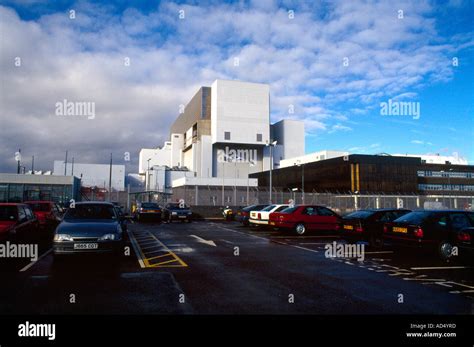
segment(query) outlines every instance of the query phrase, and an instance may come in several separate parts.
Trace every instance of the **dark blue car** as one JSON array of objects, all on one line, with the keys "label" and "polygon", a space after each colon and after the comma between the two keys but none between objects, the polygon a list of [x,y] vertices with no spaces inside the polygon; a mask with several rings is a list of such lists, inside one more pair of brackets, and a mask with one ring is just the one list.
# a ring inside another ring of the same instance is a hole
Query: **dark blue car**
[{"label": "dark blue car", "polygon": [[53,245],[54,256],[58,256],[70,254],[99,253],[111,253],[116,255],[120,254],[123,248],[123,232],[121,224],[121,218],[117,213],[112,203],[104,202],[79,202],[69,208],[64,216],[63,220],[58,226],[55,231]]}]

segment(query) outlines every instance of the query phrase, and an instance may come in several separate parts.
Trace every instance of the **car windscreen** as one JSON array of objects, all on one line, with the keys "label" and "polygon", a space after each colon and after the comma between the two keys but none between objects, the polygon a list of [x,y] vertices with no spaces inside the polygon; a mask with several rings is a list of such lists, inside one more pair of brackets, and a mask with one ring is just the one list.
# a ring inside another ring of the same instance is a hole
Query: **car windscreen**
[{"label": "car windscreen", "polygon": [[155,203],[142,203],[141,206],[143,208],[153,208],[158,209],[159,207],[159,205]]},{"label": "car windscreen", "polygon": [[50,211],[50,204],[48,203],[27,203],[32,209],[33,211],[38,212],[46,212]]},{"label": "car windscreen", "polygon": [[297,209],[296,205],[295,207],[289,207],[281,211],[283,213],[292,213]]},{"label": "car windscreen", "polygon": [[375,211],[359,210],[361,211],[355,211],[344,216],[345,219],[366,219],[370,217],[375,214]]},{"label": "car windscreen", "polygon": [[0,206],[0,221],[16,221],[18,217],[17,210],[18,209],[14,206]]},{"label": "car windscreen", "polygon": [[79,204],[74,207],[70,207],[67,212],[64,218],[65,220],[76,219],[90,219],[111,220],[116,219],[113,205],[97,204]]},{"label": "car windscreen", "polygon": [[416,212],[411,212],[404,215],[393,221],[395,222],[406,223],[418,225],[422,224],[425,220],[432,216],[433,214],[432,212],[424,211],[414,211]]},{"label": "car windscreen", "polygon": [[276,207],[276,205],[270,205],[268,206],[261,210],[261,211],[265,211],[266,212],[270,211]]}]

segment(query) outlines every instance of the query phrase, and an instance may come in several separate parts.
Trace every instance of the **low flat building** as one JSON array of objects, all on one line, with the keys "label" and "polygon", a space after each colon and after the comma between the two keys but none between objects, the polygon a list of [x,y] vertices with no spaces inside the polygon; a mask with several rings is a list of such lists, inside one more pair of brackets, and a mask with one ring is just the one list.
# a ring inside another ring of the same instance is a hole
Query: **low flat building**
[{"label": "low flat building", "polygon": [[21,202],[31,200],[43,200],[54,201],[61,204],[64,204],[72,199],[77,201],[80,200],[80,179],[76,177],[72,176],[44,175],[30,175],[20,174],[0,173],[0,202]]},{"label": "low flat building", "polygon": [[[64,160],[54,160],[54,166],[53,175],[66,175],[75,176],[81,179],[81,185],[84,187],[96,187],[105,189],[109,188],[110,164],[97,164],[75,163],[68,162],[66,165]],[[125,165],[112,164],[112,191],[125,191]]]},{"label": "low flat building", "polygon": [[[474,165],[444,164],[432,164],[424,162],[421,157],[381,155],[366,155],[354,154],[340,157],[319,161],[310,162],[299,166],[295,165],[273,170],[272,175],[272,186],[277,189],[294,190],[309,192],[314,191],[319,192],[375,194],[450,194],[474,196]],[[269,184],[269,171],[251,174],[251,178],[257,178],[259,187],[268,188]]]}]

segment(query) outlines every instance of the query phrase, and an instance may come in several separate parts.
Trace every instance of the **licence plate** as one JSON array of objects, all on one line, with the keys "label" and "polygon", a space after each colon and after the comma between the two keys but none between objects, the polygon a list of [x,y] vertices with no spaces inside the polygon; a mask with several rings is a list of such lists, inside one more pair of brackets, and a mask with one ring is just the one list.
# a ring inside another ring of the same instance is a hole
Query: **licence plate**
[{"label": "licence plate", "polygon": [[187,217],[183,215],[181,215],[177,217],[181,218],[185,218]]},{"label": "licence plate", "polygon": [[343,228],[347,230],[353,230],[353,226],[351,225],[344,225]]},{"label": "licence plate", "polygon": [[98,243],[77,243],[75,244],[74,245],[74,249],[98,249]]},{"label": "licence plate", "polygon": [[393,232],[406,233],[407,233],[407,228],[399,227],[393,227]]}]

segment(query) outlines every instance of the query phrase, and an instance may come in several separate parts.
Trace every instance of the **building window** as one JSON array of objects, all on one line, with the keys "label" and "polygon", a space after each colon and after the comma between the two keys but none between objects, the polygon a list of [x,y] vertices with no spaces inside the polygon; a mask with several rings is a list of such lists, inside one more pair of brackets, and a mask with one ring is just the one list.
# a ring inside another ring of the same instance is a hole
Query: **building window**
[{"label": "building window", "polygon": [[256,137],[256,141],[258,142],[262,142],[262,134],[257,134]]},{"label": "building window", "polygon": [[225,133],[224,131],[224,140],[231,140],[231,133],[226,131]]}]

